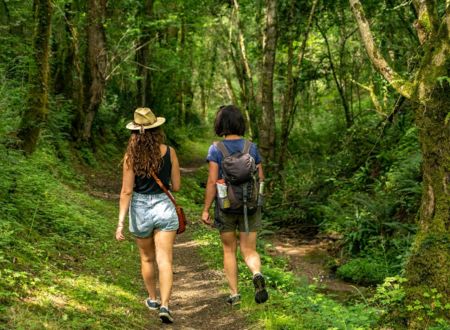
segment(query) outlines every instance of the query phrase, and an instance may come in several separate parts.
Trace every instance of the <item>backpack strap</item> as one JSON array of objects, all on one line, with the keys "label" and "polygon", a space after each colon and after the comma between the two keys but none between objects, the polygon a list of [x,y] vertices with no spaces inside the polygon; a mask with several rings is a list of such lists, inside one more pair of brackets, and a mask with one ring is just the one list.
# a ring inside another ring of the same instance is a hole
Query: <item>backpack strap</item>
[{"label": "backpack strap", "polygon": [[217,141],[219,142],[215,142],[214,144],[222,154],[224,158],[229,156],[230,154],[228,150],[222,141]]},{"label": "backpack strap", "polygon": [[242,153],[245,154],[249,153],[250,151],[251,146],[251,142],[247,140],[245,140],[243,149]]}]

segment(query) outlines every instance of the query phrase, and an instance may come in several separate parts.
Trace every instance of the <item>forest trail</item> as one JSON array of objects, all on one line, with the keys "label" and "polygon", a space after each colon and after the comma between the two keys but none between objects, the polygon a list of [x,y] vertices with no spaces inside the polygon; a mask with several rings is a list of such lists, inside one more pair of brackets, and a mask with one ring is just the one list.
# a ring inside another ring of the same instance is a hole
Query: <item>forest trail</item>
[{"label": "forest trail", "polygon": [[189,229],[187,232],[177,237],[176,243],[174,249],[174,282],[172,300],[171,304],[176,322],[173,326],[167,326],[164,328],[183,329],[250,329],[244,315],[238,309],[233,309],[226,304],[225,300],[227,293],[220,289],[224,287],[225,279],[223,272],[209,269],[207,265],[203,262],[198,252],[198,244],[191,237]]}]

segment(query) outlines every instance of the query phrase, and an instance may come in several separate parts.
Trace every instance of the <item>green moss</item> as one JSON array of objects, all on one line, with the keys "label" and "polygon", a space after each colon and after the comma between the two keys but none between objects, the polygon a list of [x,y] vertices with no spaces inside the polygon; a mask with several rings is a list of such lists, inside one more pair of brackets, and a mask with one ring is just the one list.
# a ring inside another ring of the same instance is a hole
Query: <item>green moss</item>
[{"label": "green moss", "polygon": [[432,24],[429,15],[426,11],[423,11],[419,17],[418,20],[419,24],[424,28],[427,33],[431,33],[432,31]]},{"label": "green moss", "polygon": [[418,236],[418,237],[411,256],[406,268],[406,273],[408,280],[406,287],[406,303],[411,329],[423,329],[431,322],[440,319],[450,322],[450,250],[450,234],[434,234],[422,235]]}]

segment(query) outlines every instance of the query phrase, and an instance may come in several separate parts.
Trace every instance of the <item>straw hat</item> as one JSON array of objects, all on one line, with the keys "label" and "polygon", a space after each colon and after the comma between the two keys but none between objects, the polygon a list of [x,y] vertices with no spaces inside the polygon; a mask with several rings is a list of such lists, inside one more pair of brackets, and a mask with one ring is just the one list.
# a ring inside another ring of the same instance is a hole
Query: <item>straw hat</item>
[{"label": "straw hat", "polygon": [[134,120],[126,125],[126,128],[130,130],[140,130],[142,133],[146,129],[156,128],[164,123],[166,119],[163,117],[156,117],[150,108],[137,108],[134,113]]}]

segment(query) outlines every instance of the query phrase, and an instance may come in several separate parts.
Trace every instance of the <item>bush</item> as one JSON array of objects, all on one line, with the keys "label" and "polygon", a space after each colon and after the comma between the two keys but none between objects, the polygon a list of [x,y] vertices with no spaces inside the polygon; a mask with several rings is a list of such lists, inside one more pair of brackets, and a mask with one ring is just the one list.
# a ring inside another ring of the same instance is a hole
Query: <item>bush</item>
[{"label": "bush", "polygon": [[341,278],[348,281],[363,285],[371,285],[381,283],[385,277],[389,274],[390,270],[387,265],[379,260],[370,258],[357,258],[351,260],[347,263],[341,266],[337,269],[337,275]]}]

